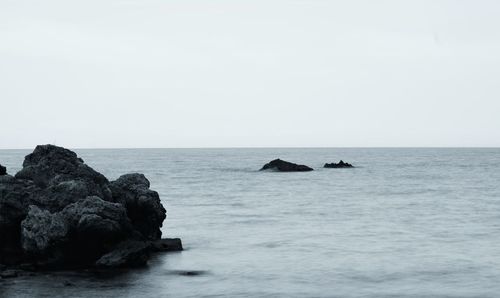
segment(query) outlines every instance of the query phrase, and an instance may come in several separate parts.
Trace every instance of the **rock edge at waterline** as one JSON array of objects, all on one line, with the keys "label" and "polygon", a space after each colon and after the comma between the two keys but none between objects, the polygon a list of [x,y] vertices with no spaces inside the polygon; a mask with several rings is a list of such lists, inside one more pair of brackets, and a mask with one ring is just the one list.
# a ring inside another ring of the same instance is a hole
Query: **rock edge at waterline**
[{"label": "rock edge at waterline", "polygon": [[289,162],[280,159],[276,159],[266,164],[260,169],[261,171],[266,170],[271,170],[283,172],[296,172],[313,171],[313,169],[305,165],[301,165]]},{"label": "rock edge at waterline", "polygon": [[339,163],[325,163],[324,168],[352,168],[355,167],[351,164],[347,163],[342,160],[340,160]]}]

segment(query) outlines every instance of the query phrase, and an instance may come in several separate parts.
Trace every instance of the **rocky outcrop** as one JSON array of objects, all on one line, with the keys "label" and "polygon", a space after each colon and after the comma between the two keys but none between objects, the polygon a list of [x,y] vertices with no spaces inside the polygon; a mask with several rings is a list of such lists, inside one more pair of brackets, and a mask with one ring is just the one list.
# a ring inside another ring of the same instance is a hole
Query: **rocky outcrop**
[{"label": "rocky outcrop", "polygon": [[[161,227],[167,213],[162,205],[158,193],[149,189],[150,183],[143,174],[127,174],[110,183],[105,177],[88,166],[72,151],[52,145],[39,146],[27,156],[23,164],[23,169],[14,176],[6,175],[0,176],[0,263],[11,267],[22,264],[37,267],[53,268],[70,267],[93,267],[134,266],[146,263],[151,251],[162,251],[154,245],[161,239]],[[176,247],[171,245],[169,250],[182,249],[182,245]]]},{"label": "rocky outcrop", "polygon": [[112,201],[112,195],[109,185],[109,181],[101,174],[97,172],[84,163],[82,159],[77,157],[76,153],[64,148],[51,145],[37,146],[33,152],[25,157],[22,170],[14,176],[18,179],[31,181],[43,190],[35,196],[36,204],[53,212],[62,210],[66,205],[76,202],[89,196],[97,196],[106,201]]},{"label": "rocky outcrop", "polygon": [[284,172],[296,172],[309,171],[313,171],[313,169],[309,167],[304,165],[300,165],[293,163],[281,160],[282,159],[276,159],[264,165],[261,169],[261,171],[264,170],[272,170]]},{"label": "rocky outcrop", "polygon": [[339,163],[326,163],[324,166],[324,168],[353,168],[353,165],[348,163],[346,163],[341,160],[340,161]]},{"label": "rocky outcrop", "polygon": [[5,175],[7,174],[6,167],[5,167],[0,164],[0,176]]}]

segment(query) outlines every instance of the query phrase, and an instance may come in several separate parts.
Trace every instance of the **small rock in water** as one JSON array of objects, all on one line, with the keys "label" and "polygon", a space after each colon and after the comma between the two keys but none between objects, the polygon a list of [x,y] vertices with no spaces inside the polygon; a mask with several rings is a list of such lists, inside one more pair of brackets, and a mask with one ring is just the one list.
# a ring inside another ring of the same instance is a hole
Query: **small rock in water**
[{"label": "small rock in water", "polygon": [[7,174],[6,169],[6,167],[5,167],[0,164],[0,177],[1,175],[5,175]]},{"label": "small rock in water", "polygon": [[325,163],[324,168],[353,168],[353,165],[342,161],[341,159],[339,163]]},{"label": "small rock in water", "polygon": [[313,171],[313,169],[305,165],[301,165],[281,160],[282,159],[276,159],[264,165],[261,169],[261,171],[264,170],[274,170],[284,172],[296,172],[309,171]]},{"label": "small rock in water", "polygon": [[177,274],[184,276],[197,276],[205,274],[205,271],[201,270],[193,270],[185,271],[181,270],[183,271],[177,271]]},{"label": "small rock in water", "polygon": [[180,238],[165,238],[158,240],[154,241],[151,243],[151,247],[152,251],[157,252],[166,252],[181,251],[183,250],[182,243]]},{"label": "small rock in water", "polygon": [[66,281],[62,284],[66,287],[74,286],[74,284],[68,281]]}]

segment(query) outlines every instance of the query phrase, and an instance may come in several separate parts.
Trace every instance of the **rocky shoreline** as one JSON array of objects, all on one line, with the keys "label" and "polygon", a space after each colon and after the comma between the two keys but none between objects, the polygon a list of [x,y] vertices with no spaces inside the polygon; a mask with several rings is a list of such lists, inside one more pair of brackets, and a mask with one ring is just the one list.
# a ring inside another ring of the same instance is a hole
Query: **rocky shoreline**
[{"label": "rocky shoreline", "polygon": [[40,145],[30,154],[26,156],[21,170],[13,176],[6,174],[5,168],[0,166],[0,278],[14,277],[27,271],[68,269],[133,267],[145,265],[152,253],[163,251],[182,251],[181,239],[161,239],[162,233],[160,229],[166,217],[166,209],[162,206],[158,193],[150,189],[150,183],[144,175],[136,173],[124,175],[111,182],[105,177],[87,165],[73,152],[67,149],[51,145]]}]

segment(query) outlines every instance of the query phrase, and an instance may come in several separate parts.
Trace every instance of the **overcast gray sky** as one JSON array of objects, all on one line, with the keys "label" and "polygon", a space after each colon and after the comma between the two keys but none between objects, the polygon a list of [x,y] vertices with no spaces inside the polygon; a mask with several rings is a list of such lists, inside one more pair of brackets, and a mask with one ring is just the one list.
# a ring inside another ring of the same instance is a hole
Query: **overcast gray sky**
[{"label": "overcast gray sky", "polygon": [[39,143],[53,143],[69,147],[172,147],[379,146],[500,146],[500,1],[376,0],[310,1],[278,0],[250,1],[128,0],[42,1],[0,0],[0,148],[30,148]]}]

